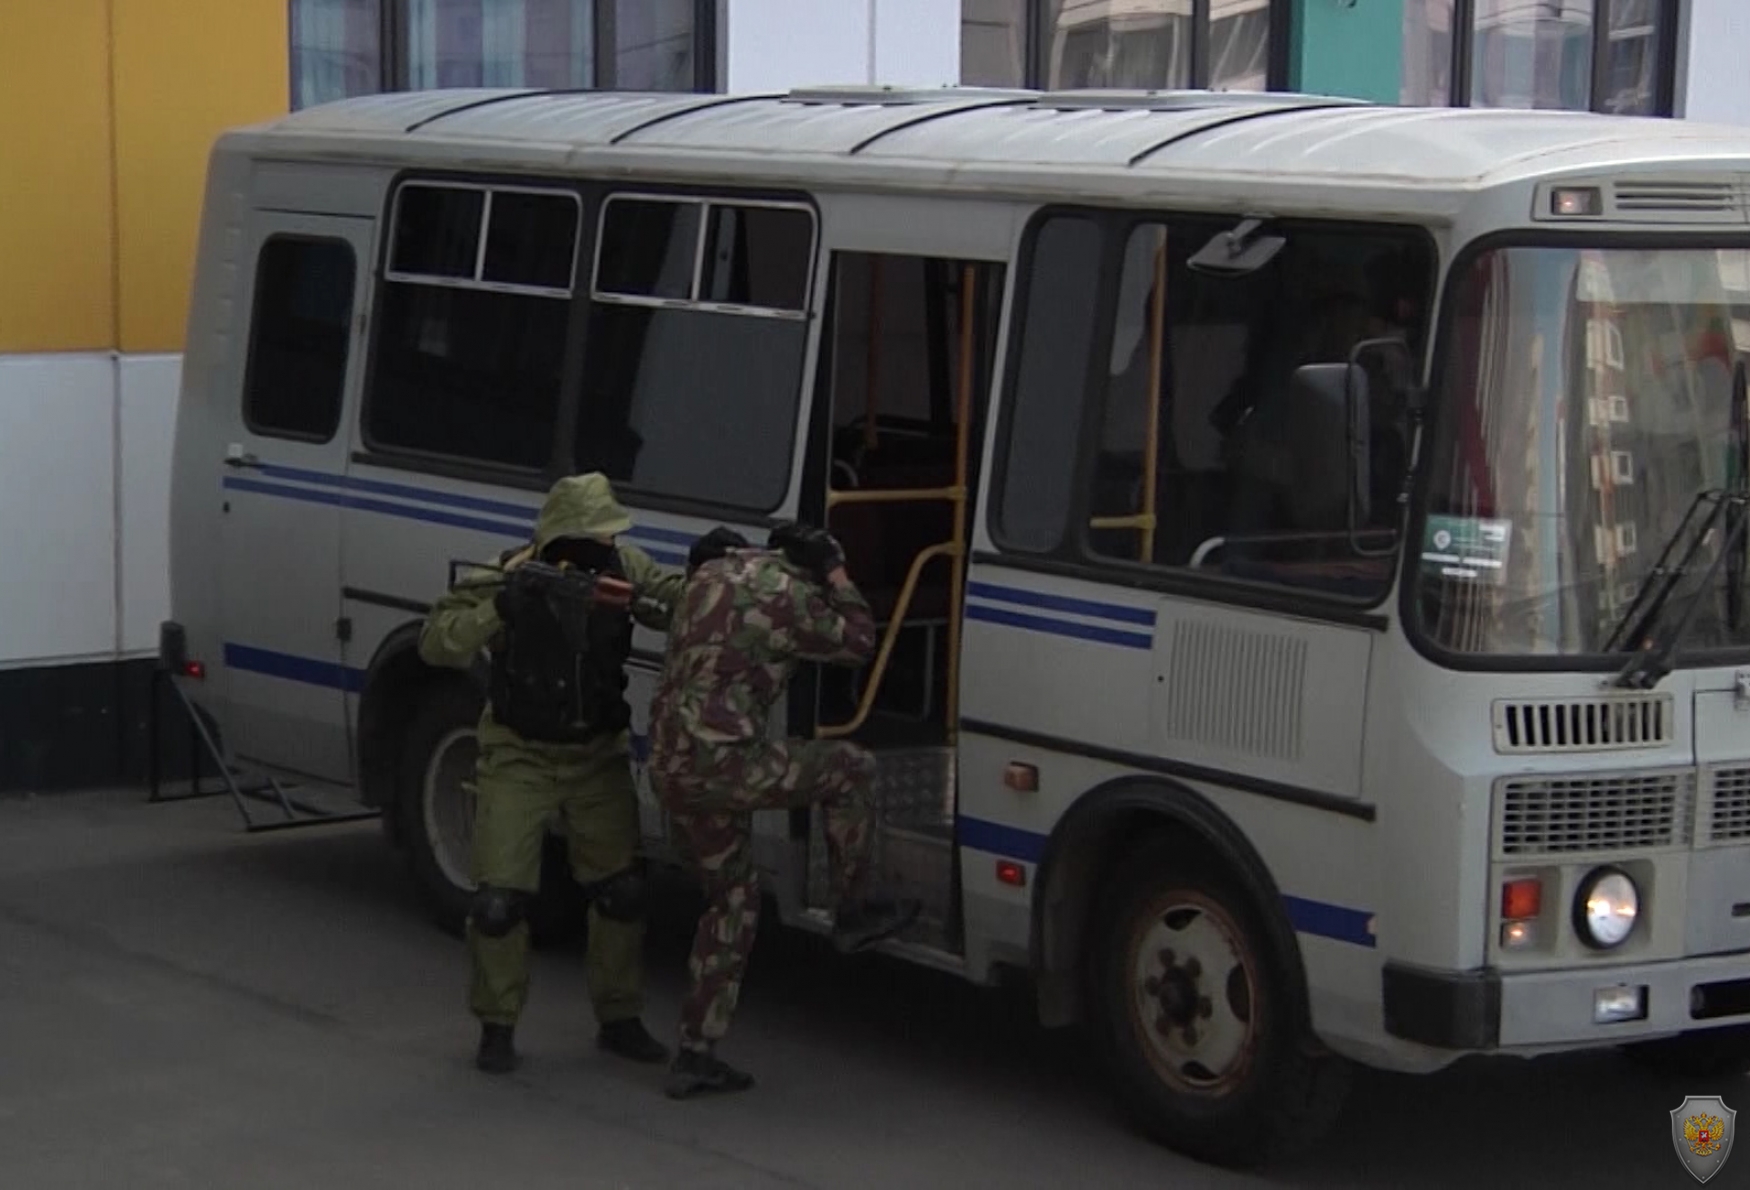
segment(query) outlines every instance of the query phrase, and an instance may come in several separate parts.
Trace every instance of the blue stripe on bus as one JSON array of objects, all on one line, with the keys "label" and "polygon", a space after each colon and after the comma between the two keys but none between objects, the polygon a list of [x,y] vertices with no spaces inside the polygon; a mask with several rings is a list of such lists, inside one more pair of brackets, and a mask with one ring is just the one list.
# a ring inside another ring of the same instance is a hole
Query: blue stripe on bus
[{"label": "blue stripe on bus", "polygon": [[[1284,894],[1282,900],[1291,924],[1298,933],[1321,937],[1372,949],[1378,944],[1369,928],[1373,915],[1365,911]],[[1029,830],[961,814],[957,822],[956,837],[958,844],[969,849],[1034,865],[1042,859],[1047,840],[1046,836]]]},{"label": "blue stripe on bus", "polygon": [[1292,925],[1297,932],[1331,939],[1371,949],[1377,947],[1377,941],[1369,928],[1373,915],[1365,911],[1283,894],[1283,899]]},{"label": "blue stripe on bus", "polygon": [[224,660],[227,668],[299,683],[356,693],[363,690],[365,670],[285,653],[227,642],[224,646]]},{"label": "blue stripe on bus", "polygon": [[968,603],[965,610],[966,619],[975,620],[1038,632],[1141,650],[1150,650],[1153,646],[1153,636],[1099,626],[1032,615],[979,604]]},{"label": "blue stripe on bus", "polygon": [[981,598],[1046,610],[1086,616],[1153,628],[1156,622],[1156,611],[1152,608],[1138,608],[1082,598],[1056,595],[974,581],[967,584],[968,597]]},{"label": "blue stripe on bus", "polygon": [[974,850],[1035,864],[1043,858],[1046,836],[1019,828],[960,814],[956,826],[956,837],[959,844]]},{"label": "blue stripe on bus", "polygon": [[[535,513],[529,513],[527,523],[507,523],[435,508],[396,504],[325,488],[301,488],[240,477],[226,477],[221,483],[225,489],[255,493],[315,504],[367,511],[398,518],[491,533],[517,540],[527,539],[532,529]],[[690,545],[695,538],[683,532],[635,526],[623,536],[635,542],[648,540],[671,541]],[[685,554],[643,546],[653,560],[666,565],[678,567],[685,565]],[[374,491],[389,487],[413,495],[440,496],[415,489],[362,481],[352,486]],[[457,498],[449,503],[465,507],[481,506],[521,512],[513,506]],[[287,479],[320,475],[312,472],[290,475],[285,468],[263,468],[264,473],[272,470]]]},{"label": "blue stripe on bus", "polygon": [[397,483],[268,464],[261,467],[259,471],[271,478],[278,478],[396,497],[533,522],[538,514],[537,508]]}]

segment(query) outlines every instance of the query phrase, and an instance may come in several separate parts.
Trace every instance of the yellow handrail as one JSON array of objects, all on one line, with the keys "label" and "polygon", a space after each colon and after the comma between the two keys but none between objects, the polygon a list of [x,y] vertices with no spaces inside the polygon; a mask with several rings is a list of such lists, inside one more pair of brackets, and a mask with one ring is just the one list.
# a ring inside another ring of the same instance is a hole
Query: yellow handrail
[{"label": "yellow handrail", "polygon": [[1149,337],[1149,385],[1147,406],[1146,437],[1144,445],[1142,505],[1140,512],[1127,515],[1089,518],[1090,529],[1136,530],[1142,535],[1140,560],[1148,561],[1153,559],[1155,536],[1159,523],[1157,515],[1157,480],[1159,461],[1159,433],[1161,409],[1161,383],[1164,366],[1164,318],[1166,295],[1166,230],[1159,227],[1154,257],[1154,281],[1150,312]]},{"label": "yellow handrail", "polygon": [[951,487],[928,489],[884,489],[828,490],[827,509],[843,505],[913,503],[941,500],[953,504],[952,527],[950,539],[919,551],[912,561],[886,627],[855,715],[847,723],[817,726],[816,738],[839,738],[858,731],[870,714],[925,565],[937,557],[948,556],[952,559],[948,632],[947,692],[945,702],[947,741],[951,746],[957,739],[959,658],[966,558],[966,511],[974,372],[973,361],[974,265],[964,265],[962,274],[961,347],[955,438],[955,482]]},{"label": "yellow handrail", "polygon": [[964,494],[963,486],[957,486],[929,489],[857,489],[828,491],[827,504],[829,509],[843,505],[862,504],[920,502],[935,500],[960,501]]},{"label": "yellow handrail", "polygon": [[852,734],[863,725],[871,711],[906,612],[915,593],[918,579],[925,565],[934,558],[956,549],[955,543],[951,540],[923,549],[914,559],[895,604],[894,612],[886,628],[856,713],[848,723],[817,727],[816,736],[820,738],[835,738]]}]

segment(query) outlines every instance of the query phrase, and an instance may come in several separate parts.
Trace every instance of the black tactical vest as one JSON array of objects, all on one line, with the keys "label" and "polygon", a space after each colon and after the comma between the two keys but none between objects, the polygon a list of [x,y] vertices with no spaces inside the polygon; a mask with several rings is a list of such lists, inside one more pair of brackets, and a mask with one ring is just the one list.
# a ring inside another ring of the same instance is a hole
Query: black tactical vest
[{"label": "black tactical vest", "polygon": [[[575,744],[624,730],[632,716],[625,694],[634,626],[627,609],[597,606],[582,616],[582,624],[566,624],[560,616],[579,614],[560,599],[535,600],[503,627],[501,642],[492,650],[489,698],[494,720],[528,740],[548,743]],[[623,578],[617,555],[605,573]]]}]

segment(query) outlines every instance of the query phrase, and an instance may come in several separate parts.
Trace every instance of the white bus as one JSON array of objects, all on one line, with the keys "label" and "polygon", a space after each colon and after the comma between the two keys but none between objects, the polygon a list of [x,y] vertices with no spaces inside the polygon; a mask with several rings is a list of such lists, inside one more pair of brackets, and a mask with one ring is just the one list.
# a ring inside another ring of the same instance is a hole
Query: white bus
[{"label": "white bus", "polygon": [[[1152,1136],[1200,1159],[1235,1165],[1293,1151],[1336,1113],[1350,1064],[1424,1073],[1478,1052],[1527,1056],[1607,1046],[1702,1077],[1750,1067],[1750,633],[1743,602],[1744,322],[1750,315],[1750,135],[1686,123],[1546,112],[1402,109],[1290,94],[825,90],[733,96],[442,90],[346,100],[224,135],[211,158],[175,448],[172,604],[161,660],[237,766],[355,789],[406,853],[439,918],[454,926],[467,902],[467,781],[482,690],[464,674],[427,669],[413,643],[453,559],[487,559],[525,538],[546,486],[563,473],[604,470],[637,517],[630,539],[670,566],[719,522],[759,539],[778,517],[829,524],[884,626],[878,658],[863,672],[805,669],[773,731],[860,740],[880,755],[881,864],[928,904],[924,920],[885,951],[983,984],[1022,972],[1048,1025],[1085,1024],[1109,1057],[1117,1092]],[[827,929],[822,843],[806,812],[760,815],[757,856],[783,922]],[[664,642],[641,629],[632,688],[638,740]],[[665,857],[664,819],[639,777],[649,855]]]}]

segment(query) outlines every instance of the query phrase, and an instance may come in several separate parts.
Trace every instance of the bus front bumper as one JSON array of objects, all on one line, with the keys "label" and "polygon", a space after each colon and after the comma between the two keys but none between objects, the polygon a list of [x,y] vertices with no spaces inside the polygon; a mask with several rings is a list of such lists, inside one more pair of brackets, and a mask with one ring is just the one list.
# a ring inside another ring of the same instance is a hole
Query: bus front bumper
[{"label": "bus front bumper", "polygon": [[1750,951],[1648,964],[1506,974],[1493,971],[1456,973],[1428,971],[1387,962],[1381,979],[1386,1032],[1399,1039],[1444,1049],[1471,1051],[1612,1045],[1641,1038],[1722,1026],[1750,1024]]}]

